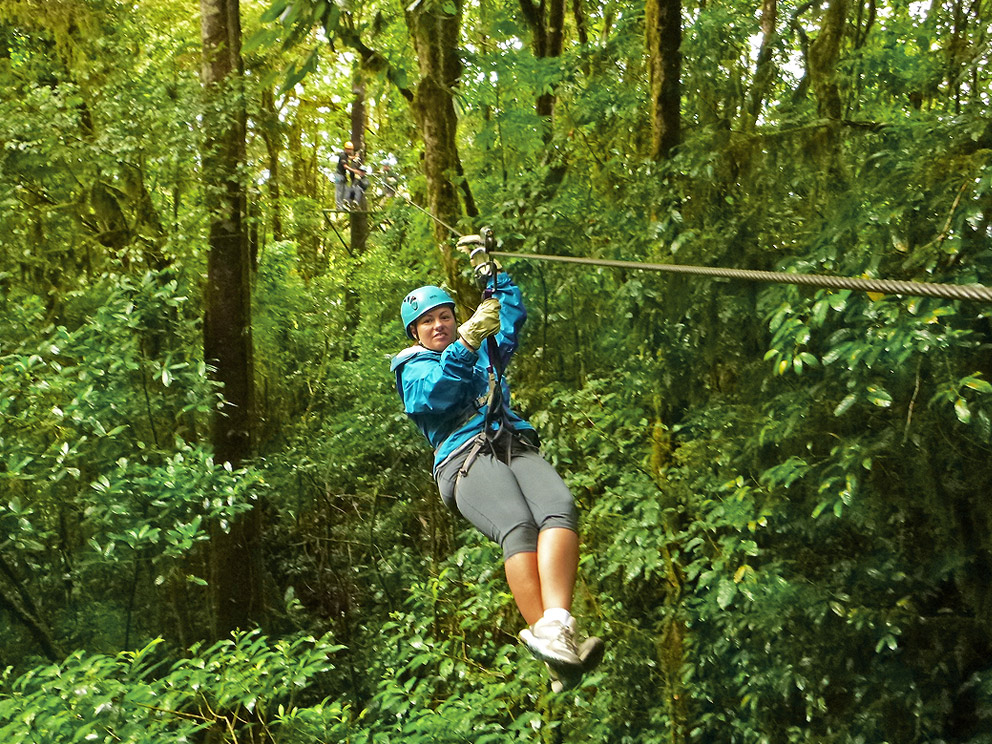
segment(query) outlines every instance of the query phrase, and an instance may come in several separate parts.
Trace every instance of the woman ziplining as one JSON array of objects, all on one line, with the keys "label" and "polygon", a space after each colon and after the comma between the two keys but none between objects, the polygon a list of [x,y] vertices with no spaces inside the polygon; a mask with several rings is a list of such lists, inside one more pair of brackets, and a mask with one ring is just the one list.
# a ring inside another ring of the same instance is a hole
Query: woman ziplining
[{"label": "woman ziplining", "polygon": [[527,625],[518,635],[533,655],[547,664],[555,692],[573,688],[603,658],[604,642],[593,635],[580,643],[576,619],[570,614],[579,556],[576,509],[572,495],[553,467],[540,455],[535,428],[511,409],[509,387],[502,373],[515,351],[526,316],[521,291],[487,252],[486,240],[476,234],[460,238],[456,248],[468,255],[477,279],[493,286],[472,316],[459,326],[456,321],[454,300],[441,288],[430,285],[416,288],[403,299],[399,312],[407,336],[417,343],[396,355],[391,366],[405,411],[434,448],[433,473],[444,504],[502,547],[507,584]]}]

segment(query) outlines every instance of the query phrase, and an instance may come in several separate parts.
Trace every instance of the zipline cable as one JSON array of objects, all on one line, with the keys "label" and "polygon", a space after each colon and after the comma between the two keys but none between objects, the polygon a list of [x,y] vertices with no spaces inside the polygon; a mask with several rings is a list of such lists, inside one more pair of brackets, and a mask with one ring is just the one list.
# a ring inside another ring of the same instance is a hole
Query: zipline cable
[{"label": "zipline cable", "polygon": [[837,276],[751,270],[672,264],[662,264],[541,254],[529,254],[495,251],[491,254],[496,257],[547,261],[645,271],[658,271],[720,278],[811,286],[832,289],[849,289],[886,294],[905,295],[963,300],[992,302],[992,288],[977,284],[959,285]]},{"label": "zipline cable", "polygon": [[[502,251],[489,251],[492,257],[532,260],[537,260],[643,271],[656,271],[718,278],[771,283],[781,283],[831,289],[847,289],[874,293],[941,298],[947,299],[986,302],[992,302],[992,288],[977,284],[959,285],[896,280],[859,278],[831,275],[810,274],[672,264],[663,264],[530,253],[513,253]],[[401,198],[453,234],[456,238],[463,237],[460,232],[415,203],[407,195],[399,194]]]},{"label": "zipline cable", "polygon": [[421,211],[433,220],[453,234],[455,238],[464,237],[462,233],[447,224],[427,210],[413,202],[408,196],[403,195],[401,198],[405,199],[410,205]]},{"label": "zipline cable", "polygon": [[[459,231],[447,224],[428,210],[415,203],[408,195],[395,191],[393,196],[397,196],[411,206],[427,215],[432,220],[449,231],[456,239],[464,236]],[[375,174],[367,174],[371,180],[379,181],[382,188],[387,185],[386,180]]]}]

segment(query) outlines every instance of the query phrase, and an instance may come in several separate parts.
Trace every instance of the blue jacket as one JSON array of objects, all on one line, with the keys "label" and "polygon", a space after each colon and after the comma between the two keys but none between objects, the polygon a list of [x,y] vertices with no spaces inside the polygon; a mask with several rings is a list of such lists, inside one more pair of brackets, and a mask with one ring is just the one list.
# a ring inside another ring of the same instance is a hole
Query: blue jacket
[{"label": "blue jacket", "polygon": [[[485,341],[477,352],[457,340],[439,353],[418,345],[407,348],[393,358],[391,368],[396,377],[396,388],[403,402],[404,410],[435,449],[434,472],[451,455],[484,430],[489,388],[489,358],[488,345]],[[526,315],[521,292],[506,272],[499,272],[494,295],[500,302],[500,329],[495,336],[504,370],[518,345],[519,333],[526,319]],[[534,430],[532,426],[509,408],[510,390],[504,375],[502,382],[504,419],[514,431]]]}]

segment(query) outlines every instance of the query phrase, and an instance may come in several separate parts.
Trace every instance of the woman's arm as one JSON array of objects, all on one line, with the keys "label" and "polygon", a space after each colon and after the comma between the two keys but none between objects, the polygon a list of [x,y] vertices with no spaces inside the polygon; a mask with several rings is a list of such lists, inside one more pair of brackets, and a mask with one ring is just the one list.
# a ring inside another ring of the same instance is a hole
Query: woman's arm
[{"label": "woman's arm", "polygon": [[498,271],[496,285],[493,296],[500,301],[500,330],[496,335],[502,366],[504,369],[518,346],[520,333],[526,320],[527,316],[521,291],[506,271]]},{"label": "woman's arm", "polygon": [[440,414],[461,412],[476,396],[475,365],[479,355],[465,346],[459,340],[448,346],[438,358],[431,354],[418,354],[403,364],[400,374],[404,409],[407,414]]}]

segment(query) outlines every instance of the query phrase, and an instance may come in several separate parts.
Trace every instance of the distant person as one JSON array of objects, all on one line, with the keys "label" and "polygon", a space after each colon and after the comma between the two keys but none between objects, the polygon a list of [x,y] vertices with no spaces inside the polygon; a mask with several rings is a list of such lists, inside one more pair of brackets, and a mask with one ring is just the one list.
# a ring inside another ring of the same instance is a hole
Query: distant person
[{"label": "distant person", "polygon": [[[341,210],[357,209],[363,193],[368,184],[367,178],[361,166],[361,156],[355,151],[352,141],[345,142],[343,151],[339,153],[337,167],[335,173],[335,193],[336,209]],[[361,190],[360,195],[355,193],[356,183],[364,178],[364,186],[358,185]]]},{"label": "distant person", "polygon": [[365,168],[362,164],[360,158],[352,158],[351,165],[352,181],[349,187],[346,208],[356,211],[368,208],[365,199],[365,193],[369,185],[369,179]]},{"label": "distant person", "polygon": [[335,197],[336,209],[341,210],[347,208],[345,204],[349,196],[349,186],[354,177],[349,165],[354,157],[354,147],[352,141],[347,141],[344,146],[343,151],[338,154],[337,166],[334,177],[335,189]]},{"label": "distant person", "polygon": [[577,514],[572,494],[557,472],[540,454],[535,428],[511,409],[509,387],[500,370],[510,362],[526,317],[522,294],[508,274],[489,261],[479,235],[459,239],[457,249],[468,254],[478,277],[489,280],[495,267],[493,296],[483,301],[470,319],[458,326],[453,299],[438,286],[416,288],[401,301],[400,316],[407,336],[416,343],[395,356],[391,365],[404,410],[435,449],[433,473],[445,506],[468,521],[502,548],[506,582],[527,625],[518,635],[533,655],[547,664],[555,692],[575,687],[603,656],[604,643],[593,636],[579,643],[577,622],[570,613],[579,557]]},{"label": "distant person", "polygon": [[390,164],[386,163],[381,168],[379,179],[383,200],[388,200],[395,196],[398,190],[399,185],[399,181]]}]

